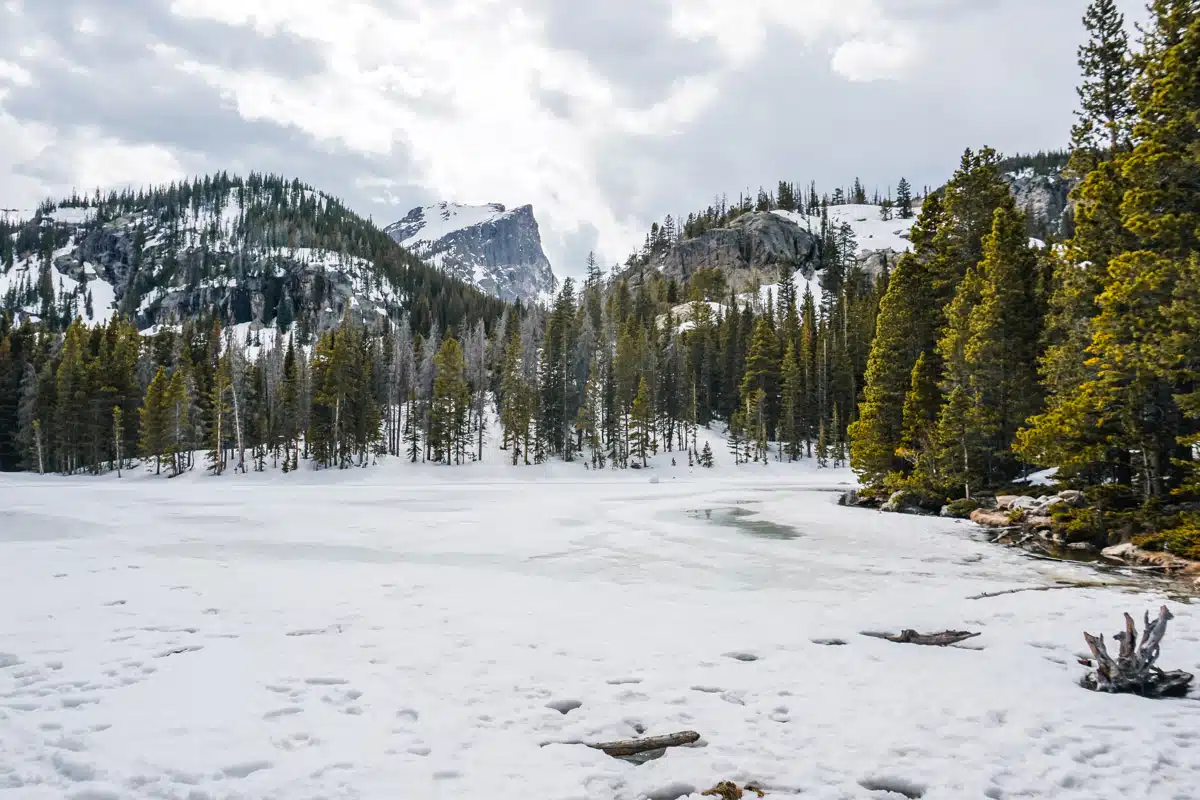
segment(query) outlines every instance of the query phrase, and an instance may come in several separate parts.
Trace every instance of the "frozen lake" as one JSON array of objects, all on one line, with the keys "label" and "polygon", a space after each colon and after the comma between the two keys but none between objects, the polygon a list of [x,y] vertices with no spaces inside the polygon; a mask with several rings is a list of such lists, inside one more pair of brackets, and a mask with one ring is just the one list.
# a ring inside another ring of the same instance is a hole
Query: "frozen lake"
[{"label": "frozen lake", "polygon": [[[1033,797],[1194,799],[1200,780],[1200,702],[1096,695],[1078,687],[1084,630],[1112,634],[1126,610],[1138,617],[1166,602],[1174,614],[1161,666],[1200,671],[1200,623],[1192,606],[1126,587],[1078,588],[967,599],[980,593],[1078,580],[1113,580],[1079,565],[1040,561],[985,543],[971,524],[839,508],[835,491],[854,479],[849,472],[777,465],[690,471],[659,456],[657,470],[596,475],[578,466],[431,468],[388,463],[370,470],[176,479],[0,476],[0,788],[23,800],[133,798],[470,798],[474,800],[674,800],[724,780],[757,781],[777,797],[844,798],[922,796],[931,800]],[[568,741],[601,741],[691,729],[702,742],[637,766]],[[961,648],[924,648],[863,637],[860,631],[901,629],[982,631]]]}]

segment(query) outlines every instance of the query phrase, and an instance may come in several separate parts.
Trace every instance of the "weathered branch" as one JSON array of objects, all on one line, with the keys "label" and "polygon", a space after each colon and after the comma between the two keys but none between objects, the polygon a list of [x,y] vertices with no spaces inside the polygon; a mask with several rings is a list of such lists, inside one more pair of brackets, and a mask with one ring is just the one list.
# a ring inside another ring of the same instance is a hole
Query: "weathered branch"
[{"label": "weathered branch", "polygon": [[863,632],[863,635],[884,639],[891,642],[935,646],[948,646],[981,635],[977,632],[955,631],[950,630],[931,634],[921,634],[911,629],[904,629],[897,635],[875,632]]},{"label": "weathered branch", "polygon": [[625,757],[647,752],[666,748],[693,744],[699,740],[700,736],[696,731],[683,731],[671,734],[634,739],[601,743],[587,744],[588,747],[601,750],[611,757]]}]

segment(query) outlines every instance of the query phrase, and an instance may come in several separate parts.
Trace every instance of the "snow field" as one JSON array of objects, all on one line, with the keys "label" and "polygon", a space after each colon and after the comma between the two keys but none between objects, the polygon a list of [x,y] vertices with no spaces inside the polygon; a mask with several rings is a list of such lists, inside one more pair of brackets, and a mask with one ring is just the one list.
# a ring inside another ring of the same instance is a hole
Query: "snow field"
[{"label": "snow field", "polygon": [[[1166,602],[1175,614],[1164,645],[1164,668],[1200,668],[1200,626],[1191,606],[1148,589],[1111,586],[966,599],[983,592],[1047,585],[1061,579],[1126,582],[1076,565],[1036,560],[987,544],[970,524],[837,507],[835,494],[853,480],[848,471],[776,464],[735,467],[715,438],[716,469],[686,468],[686,454],[659,454],[650,471],[591,472],[578,463],[512,468],[494,446],[483,463],[452,468],[387,461],[364,470],[157,478],[138,471],[95,479],[0,475],[0,787],[21,798],[456,798],[588,800],[689,797],[721,780],[760,781],[775,798],[899,798],[890,788],[926,798],[1193,798],[1200,772],[1200,711],[1196,699],[1157,701],[1094,694],[1077,687],[1083,631],[1113,633],[1124,610],[1140,613]],[[701,733],[701,746],[675,749],[639,767],[577,744],[688,729]],[[926,648],[863,637],[861,630],[981,630],[962,647]]]}]

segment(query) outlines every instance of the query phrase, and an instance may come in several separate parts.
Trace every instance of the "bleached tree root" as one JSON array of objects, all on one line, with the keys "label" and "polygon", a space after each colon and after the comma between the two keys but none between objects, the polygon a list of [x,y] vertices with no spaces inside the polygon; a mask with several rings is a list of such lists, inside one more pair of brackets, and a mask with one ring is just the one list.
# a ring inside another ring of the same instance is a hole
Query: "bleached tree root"
[{"label": "bleached tree root", "polygon": [[933,646],[948,646],[982,635],[978,632],[956,631],[951,630],[929,634],[923,634],[911,629],[904,629],[898,635],[876,632],[863,632],[863,635],[884,639],[891,642]]},{"label": "bleached tree root", "polygon": [[1139,643],[1134,619],[1125,613],[1125,630],[1113,636],[1121,648],[1115,660],[1107,651],[1103,635],[1095,636],[1085,632],[1084,637],[1094,657],[1094,662],[1084,661],[1085,665],[1096,667],[1081,680],[1082,687],[1095,691],[1114,693],[1130,693],[1153,698],[1186,696],[1194,675],[1180,670],[1166,672],[1155,666],[1165,634],[1167,622],[1174,617],[1164,604],[1155,619],[1151,620],[1147,611],[1144,617],[1144,629]]}]

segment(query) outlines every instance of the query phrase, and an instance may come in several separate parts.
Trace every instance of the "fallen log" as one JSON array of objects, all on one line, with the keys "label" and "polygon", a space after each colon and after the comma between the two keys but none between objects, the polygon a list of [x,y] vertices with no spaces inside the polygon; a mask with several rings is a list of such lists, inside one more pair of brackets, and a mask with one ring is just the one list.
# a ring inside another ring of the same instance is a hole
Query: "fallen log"
[{"label": "fallen log", "polygon": [[1147,611],[1144,616],[1144,629],[1139,643],[1134,619],[1125,613],[1125,629],[1112,637],[1119,643],[1119,652],[1115,660],[1107,651],[1103,635],[1095,636],[1085,632],[1084,637],[1094,657],[1095,670],[1084,676],[1080,684],[1089,690],[1112,693],[1129,693],[1156,698],[1186,696],[1193,674],[1178,670],[1166,672],[1154,665],[1159,656],[1168,621],[1174,617],[1164,604],[1155,619],[1151,620]]},{"label": "fallen log", "polygon": [[588,743],[588,747],[601,750],[611,757],[626,757],[671,747],[690,745],[698,741],[701,736],[695,731],[683,731],[671,734],[634,739],[600,743]]},{"label": "fallen log", "polygon": [[1099,582],[1071,582],[1045,586],[1027,587],[1017,588],[969,596],[965,599],[975,600],[991,598],[1024,592],[1040,592],[1067,589],[1090,588],[1099,588],[1119,584],[1107,584]]},{"label": "fallen log", "polygon": [[970,638],[981,636],[980,632],[955,631],[951,630],[929,634],[923,634],[911,629],[905,629],[899,634],[892,634],[877,632],[863,632],[863,635],[874,637],[897,643],[910,643],[919,645],[938,646],[946,646],[956,644]]}]

